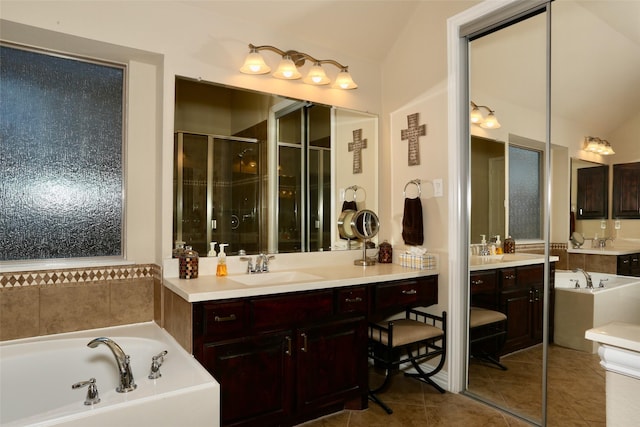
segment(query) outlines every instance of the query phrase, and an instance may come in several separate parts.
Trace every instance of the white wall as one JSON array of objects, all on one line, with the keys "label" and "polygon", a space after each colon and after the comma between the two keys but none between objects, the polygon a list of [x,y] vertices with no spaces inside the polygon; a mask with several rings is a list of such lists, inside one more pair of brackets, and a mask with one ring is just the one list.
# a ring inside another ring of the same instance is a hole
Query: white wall
[{"label": "white wall", "polygon": [[[131,64],[129,133],[127,215],[127,258],[139,262],[161,262],[162,258],[170,257],[172,234],[172,180],[174,108],[174,83],[176,75],[220,83],[379,114],[381,110],[379,66],[359,59],[356,52],[352,57],[338,56],[325,49],[259,30],[259,26],[251,26],[217,15],[214,11],[179,2],[138,1],[134,2],[106,1],[87,2],[67,1],[1,1],[2,23],[0,27],[0,37],[5,40],[95,57],[119,60]],[[354,91],[343,91],[275,79],[268,76],[247,76],[238,71],[247,53],[249,43],[282,46],[312,53],[318,57],[336,57],[346,64],[360,87]],[[152,68],[135,65],[132,61],[153,64]]]}]

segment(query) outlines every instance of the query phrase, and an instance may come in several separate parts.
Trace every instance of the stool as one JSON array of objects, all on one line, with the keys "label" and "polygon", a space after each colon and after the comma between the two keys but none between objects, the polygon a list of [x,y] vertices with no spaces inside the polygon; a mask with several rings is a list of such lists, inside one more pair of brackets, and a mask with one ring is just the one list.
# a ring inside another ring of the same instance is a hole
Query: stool
[{"label": "stool", "polygon": [[[499,353],[505,341],[507,332],[506,327],[507,316],[502,312],[476,307],[471,307],[469,321],[470,353],[471,357],[486,361],[497,366],[504,371],[508,368],[499,362]],[[486,344],[493,345],[492,351],[487,351]]]},{"label": "stool", "polygon": [[[389,387],[393,371],[397,370],[401,364],[408,362],[412,364],[417,373],[405,373],[406,376],[418,379],[434,387],[441,393],[445,393],[444,389],[434,382],[431,377],[439,372],[444,365],[446,354],[446,312],[442,312],[442,316],[433,315],[413,309],[407,309],[404,319],[369,324],[369,357],[385,369],[385,379],[381,386],[374,389],[369,389],[369,396],[371,400],[378,404],[390,415],[393,411],[378,398],[377,394],[385,390]],[[427,371],[419,363],[439,356],[438,364]]]}]

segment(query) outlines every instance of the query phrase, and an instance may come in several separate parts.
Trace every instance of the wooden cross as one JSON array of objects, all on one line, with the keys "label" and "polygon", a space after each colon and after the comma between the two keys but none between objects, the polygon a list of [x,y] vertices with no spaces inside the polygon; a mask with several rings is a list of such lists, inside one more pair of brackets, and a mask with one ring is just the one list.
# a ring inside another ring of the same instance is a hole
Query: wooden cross
[{"label": "wooden cross", "polygon": [[353,160],[353,174],[362,173],[362,149],[367,148],[367,139],[362,140],[362,129],[353,130],[353,137],[354,141],[348,143],[348,152],[354,151]]},{"label": "wooden cross", "polygon": [[407,116],[408,122],[408,129],[401,130],[401,140],[408,140],[408,165],[411,166],[420,164],[419,142],[418,140],[419,136],[426,136],[426,124],[418,125],[419,121],[419,113],[415,113]]}]

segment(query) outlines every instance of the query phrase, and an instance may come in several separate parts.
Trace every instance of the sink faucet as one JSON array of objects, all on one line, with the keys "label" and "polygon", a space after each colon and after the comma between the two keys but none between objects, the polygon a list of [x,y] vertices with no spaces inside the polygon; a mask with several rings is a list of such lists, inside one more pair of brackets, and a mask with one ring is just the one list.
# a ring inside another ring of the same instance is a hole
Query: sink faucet
[{"label": "sink faucet", "polygon": [[580,272],[585,276],[586,280],[586,288],[589,289],[593,289],[593,286],[592,279],[589,273],[580,268],[577,268],[572,271],[574,272]]},{"label": "sink faucet", "polygon": [[269,260],[274,258],[273,254],[270,256],[263,253],[262,253],[257,256],[255,268],[256,272],[269,272]]},{"label": "sink faucet", "polygon": [[604,249],[606,246],[607,239],[613,242],[613,239],[610,237],[604,237],[606,238],[599,239],[598,242],[598,247],[602,249]]},{"label": "sink faucet", "polygon": [[95,348],[100,344],[106,345],[112,352],[115,358],[118,367],[120,384],[116,389],[117,392],[124,393],[135,390],[137,386],[135,383],[130,364],[130,359],[129,355],[126,355],[120,346],[111,339],[104,337],[100,337],[92,340],[87,344],[88,347]]}]

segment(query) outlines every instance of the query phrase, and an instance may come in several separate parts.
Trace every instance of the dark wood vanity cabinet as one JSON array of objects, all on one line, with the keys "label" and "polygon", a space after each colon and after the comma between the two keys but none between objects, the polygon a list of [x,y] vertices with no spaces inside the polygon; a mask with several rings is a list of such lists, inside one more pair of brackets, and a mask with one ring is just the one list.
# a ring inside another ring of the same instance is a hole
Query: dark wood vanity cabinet
[{"label": "dark wood vanity cabinet", "polygon": [[577,170],[577,210],[576,215],[577,219],[599,219],[608,217],[608,190],[609,166],[598,166],[596,167],[583,168]]},{"label": "dark wood vanity cabinet", "polygon": [[618,164],[613,165],[613,218],[630,219],[640,219],[640,162],[634,162],[636,163]]},{"label": "dark wood vanity cabinet", "polygon": [[[470,273],[471,293],[471,305],[499,311],[507,315],[507,337],[500,354],[506,354],[543,342],[544,267],[543,263],[509,268],[475,271]],[[550,282],[551,287],[550,314],[550,332],[553,331],[553,279],[555,272],[555,263],[551,263]],[[489,283],[495,283],[492,292]],[[494,306],[490,304],[495,301]],[[479,287],[484,285],[484,289]]]},{"label": "dark wood vanity cabinet", "polygon": [[640,277],[640,253],[633,253],[635,254],[619,255],[617,257],[617,274],[619,275]]},{"label": "dark wood vanity cabinet", "polygon": [[371,310],[402,309],[408,306],[437,304],[437,275],[423,278],[331,289],[228,300],[193,303],[193,351],[195,356],[221,385],[221,426],[290,426],[345,408],[362,409],[367,407],[368,385],[367,338],[367,323]]}]

